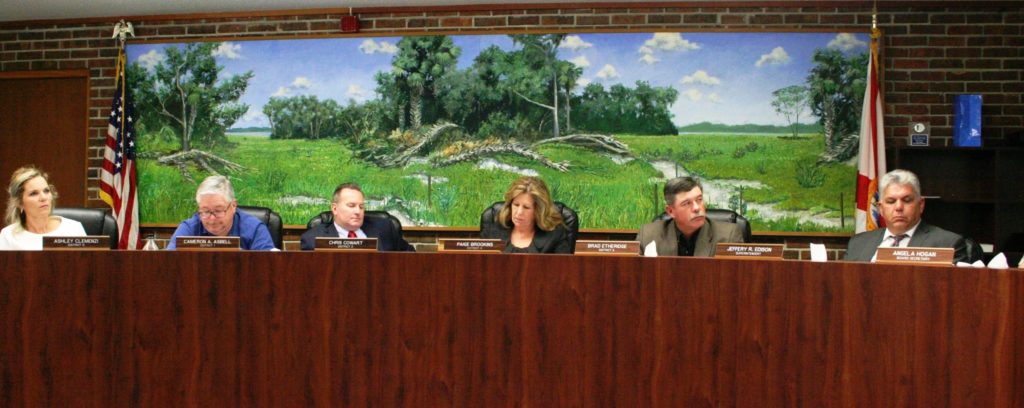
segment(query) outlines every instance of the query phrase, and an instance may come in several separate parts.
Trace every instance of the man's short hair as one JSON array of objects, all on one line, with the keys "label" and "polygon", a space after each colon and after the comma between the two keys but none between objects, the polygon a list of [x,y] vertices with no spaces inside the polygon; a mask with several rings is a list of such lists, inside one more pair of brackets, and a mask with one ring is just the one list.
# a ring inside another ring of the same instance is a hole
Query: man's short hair
[{"label": "man's short hair", "polygon": [[337,203],[342,190],[347,189],[358,191],[363,194],[363,192],[358,184],[353,182],[346,182],[338,185],[334,192],[332,196],[332,203]]},{"label": "man's short hair", "polygon": [[235,202],[235,195],[231,183],[227,177],[219,175],[214,175],[208,177],[201,182],[197,189],[196,198],[197,203],[202,195],[220,195],[225,198],[228,202]]},{"label": "man's short hair", "polygon": [[673,206],[675,198],[679,193],[688,192],[696,188],[700,188],[703,192],[703,188],[700,182],[696,179],[689,176],[677,177],[667,181],[664,187],[664,197],[667,206]]},{"label": "man's short hair", "polygon": [[921,195],[921,190],[918,177],[911,171],[900,169],[895,169],[882,176],[879,183],[879,189],[880,195],[884,193],[887,187],[892,184],[901,185],[910,185],[919,198]]}]

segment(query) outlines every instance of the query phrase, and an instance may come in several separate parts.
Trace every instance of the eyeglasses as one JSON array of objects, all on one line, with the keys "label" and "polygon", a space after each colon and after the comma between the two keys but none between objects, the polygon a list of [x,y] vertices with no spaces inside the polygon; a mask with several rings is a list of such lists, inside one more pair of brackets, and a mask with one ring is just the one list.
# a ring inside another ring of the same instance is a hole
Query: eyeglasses
[{"label": "eyeglasses", "polygon": [[204,219],[213,218],[219,218],[225,215],[228,211],[228,209],[219,209],[221,210],[201,211],[197,211],[197,213],[200,217]]}]

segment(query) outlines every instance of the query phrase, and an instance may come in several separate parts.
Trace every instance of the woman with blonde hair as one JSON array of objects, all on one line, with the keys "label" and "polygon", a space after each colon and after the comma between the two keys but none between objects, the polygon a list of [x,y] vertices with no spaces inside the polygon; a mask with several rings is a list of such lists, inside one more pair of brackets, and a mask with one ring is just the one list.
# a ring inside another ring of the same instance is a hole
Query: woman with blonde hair
[{"label": "woman with blonde hair", "polygon": [[572,253],[567,232],[561,215],[551,199],[548,188],[542,180],[536,177],[521,177],[512,183],[504,197],[505,203],[501,210],[495,217],[495,223],[486,225],[481,234],[482,238],[501,239],[506,242],[505,253]]},{"label": "woman with blonde hair", "polygon": [[47,174],[32,165],[16,169],[11,178],[8,191],[9,195],[5,219],[7,226],[0,230],[0,250],[42,250],[42,236],[85,236],[86,232],[80,222],[58,216],[51,215],[57,196],[55,188],[51,185]]}]

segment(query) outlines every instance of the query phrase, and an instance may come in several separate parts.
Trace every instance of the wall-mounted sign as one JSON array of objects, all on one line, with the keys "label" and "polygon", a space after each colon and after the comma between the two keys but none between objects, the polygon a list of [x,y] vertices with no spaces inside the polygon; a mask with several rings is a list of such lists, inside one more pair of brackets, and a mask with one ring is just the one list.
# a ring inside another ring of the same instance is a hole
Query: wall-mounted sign
[{"label": "wall-mounted sign", "polygon": [[930,122],[910,122],[910,131],[908,143],[911,146],[929,146],[930,128]]}]

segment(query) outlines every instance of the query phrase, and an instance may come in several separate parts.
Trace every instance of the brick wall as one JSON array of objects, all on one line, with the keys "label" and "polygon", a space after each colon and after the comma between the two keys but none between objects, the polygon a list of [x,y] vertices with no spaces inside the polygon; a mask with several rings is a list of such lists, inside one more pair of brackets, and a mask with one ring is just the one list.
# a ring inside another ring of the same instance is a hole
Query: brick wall
[{"label": "brick wall", "polygon": [[[1024,76],[1024,7],[1018,2],[977,2],[969,5],[919,6],[897,6],[895,1],[880,9],[878,24],[884,33],[882,48],[885,101],[885,126],[890,145],[904,144],[908,121],[926,120],[932,124],[933,146],[950,144],[953,96],[962,93],[984,94],[983,127],[987,144],[998,144],[1024,129]],[[752,1],[748,7],[662,7],[630,8],[628,3],[620,7],[562,9],[553,4],[518,10],[510,6],[453,8],[432,6],[424,9],[356,9],[362,27],[360,35],[427,32],[472,32],[534,30],[745,30],[764,31],[869,28],[872,14],[865,1],[862,7],[766,7]],[[91,74],[90,179],[96,181],[113,82],[116,43],[110,37],[115,18],[100,21],[93,19],[62,22],[0,23],[0,71],[88,69]],[[341,14],[322,11],[290,14],[280,12],[239,15],[159,16],[130,19],[136,30],[136,41],[174,41],[207,39],[330,36],[338,34]],[[791,242],[788,257],[804,256],[805,241],[775,236],[771,239]],[[100,206],[95,187],[89,193],[91,205]],[[838,248],[845,239],[834,239]]]}]

